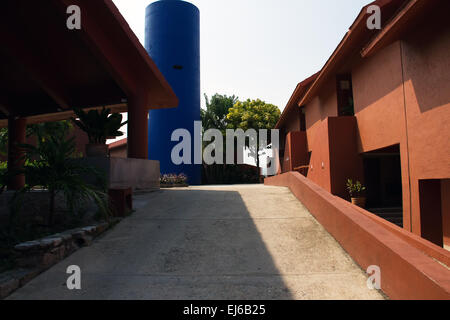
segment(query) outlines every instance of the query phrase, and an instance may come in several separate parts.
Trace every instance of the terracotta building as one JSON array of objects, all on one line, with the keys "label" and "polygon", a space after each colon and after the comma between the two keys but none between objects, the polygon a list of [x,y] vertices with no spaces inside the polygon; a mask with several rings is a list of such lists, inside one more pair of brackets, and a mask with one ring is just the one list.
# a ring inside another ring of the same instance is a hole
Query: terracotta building
[{"label": "terracotta building", "polygon": [[367,188],[367,210],[398,224],[407,230],[426,239],[439,246],[450,245],[450,26],[447,15],[450,10],[450,2],[445,0],[387,0],[374,2],[381,7],[382,30],[370,30],[367,26],[367,6],[363,9],[321,71],[298,84],[276,127],[281,130],[280,158],[282,172],[298,171],[331,194],[347,199],[346,182],[349,178],[363,182]]}]

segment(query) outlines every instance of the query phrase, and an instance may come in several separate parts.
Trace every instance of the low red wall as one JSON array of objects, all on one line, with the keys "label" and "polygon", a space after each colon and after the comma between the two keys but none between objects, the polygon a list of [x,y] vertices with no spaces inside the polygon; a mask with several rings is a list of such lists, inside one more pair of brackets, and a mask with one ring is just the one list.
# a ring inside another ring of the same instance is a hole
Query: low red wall
[{"label": "low red wall", "polygon": [[427,255],[437,260],[450,267],[450,252],[445,249],[438,246],[431,242],[400,227],[378,216],[359,207],[353,205],[342,199],[336,198],[340,201],[342,201],[351,206],[377,223],[388,229],[403,240],[407,242]]},{"label": "low red wall", "polygon": [[308,209],[311,213],[340,244],[355,261],[365,270],[371,265],[378,265],[381,270],[381,288],[391,299],[450,299],[450,269],[436,261],[416,246],[411,245],[412,236],[407,242],[396,233],[356,209],[349,203],[334,196],[297,172],[290,172],[280,175],[265,179],[265,185],[284,186],[289,187],[292,192]]}]

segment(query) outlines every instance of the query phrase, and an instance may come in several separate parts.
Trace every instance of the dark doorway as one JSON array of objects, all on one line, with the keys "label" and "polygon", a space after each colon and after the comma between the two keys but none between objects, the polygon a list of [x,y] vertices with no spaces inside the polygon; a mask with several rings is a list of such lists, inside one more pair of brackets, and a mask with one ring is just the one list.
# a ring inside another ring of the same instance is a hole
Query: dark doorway
[{"label": "dark doorway", "polygon": [[402,191],[401,167],[399,145],[377,150],[364,154],[364,168],[365,184],[367,189],[366,193],[368,210],[393,223],[403,227]]},{"label": "dark doorway", "polygon": [[441,200],[441,180],[420,180],[419,183],[420,210],[421,232],[421,236],[426,239],[443,248],[443,222]]}]

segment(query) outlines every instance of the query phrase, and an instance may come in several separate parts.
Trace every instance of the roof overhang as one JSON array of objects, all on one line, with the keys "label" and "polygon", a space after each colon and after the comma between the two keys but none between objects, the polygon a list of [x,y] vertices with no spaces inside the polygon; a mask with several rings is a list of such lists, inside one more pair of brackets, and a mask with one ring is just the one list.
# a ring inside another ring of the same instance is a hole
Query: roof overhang
[{"label": "roof overhang", "polygon": [[[448,0],[411,0],[401,11],[384,27],[382,31],[375,36],[363,49],[360,54],[364,58],[371,56],[387,46],[400,39],[411,27],[420,23],[423,17],[430,17],[429,13],[439,5],[446,3],[448,6]],[[439,9],[443,10],[444,8]]]},{"label": "roof overhang", "polygon": [[369,16],[367,10],[370,5],[377,5],[380,7],[382,14],[382,22],[384,26],[389,19],[407,0],[378,0],[369,4],[363,8],[354,22],[340,43],[317,76],[315,80],[303,96],[298,102],[298,106],[303,106],[310,102],[312,98],[316,96],[332,75],[338,73],[342,65],[346,63],[349,58],[360,54],[361,46],[368,41],[372,37],[380,31],[376,30],[369,30],[367,27],[367,20]]},{"label": "roof overhang", "polygon": [[288,118],[289,113],[296,108],[298,108],[297,104],[299,100],[305,93],[311,84],[316,78],[318,76],[318,72],[298,84],[297,85],[285,108],[282,113],[280,118],[275,127],[276,129],[280,129],[286,121]]},{"label": "roof overhang", "polygon": [[[17,0],[3,0],[0,15],[0,35],[2,42],[0,49],[0,124],[10,117],[19,117],[26,118],[28,122],[60,120],[72,116],[72,108],[93,108],[111,105],[113,110],[127,111],[126,102],[135,95],[144,96],[147,110],[151,109],[176,107],[179,101],[172,89],[111,0],[53,0],[39,1]],[[81,30],[69,30],[66,24],[69,16],[66,12],[69,5],[78,5],[81,10]]]},{"label": "roof overhang", "polygon": [[[27,124],[36,124],[46,122],[53,122],[65,120],[69,119],[76,116],[72,109],[67,111],[63,111],[54,113],[51,113],[26,117]],[[128,107],[127,104],[119,104],[115,105],[111,105],[98,107],[86,108],[83,109],[87,112],[91,110],[100,110],[103,108],[110,109],[114,113],[123,113],[128,111]],[[0,128],[4,128],[8,126],[8,119],[0,119]]]}]

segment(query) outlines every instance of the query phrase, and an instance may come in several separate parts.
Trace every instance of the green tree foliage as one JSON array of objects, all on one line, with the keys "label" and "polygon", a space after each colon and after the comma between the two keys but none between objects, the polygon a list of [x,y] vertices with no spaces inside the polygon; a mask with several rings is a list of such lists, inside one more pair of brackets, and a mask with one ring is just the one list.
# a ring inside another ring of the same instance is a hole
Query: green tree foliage
[{"label": "green tree foliage", "polygon": [[[249,99],[243,102],[238,101],[232,108],[230,108],[227,117],[228,128],[233,129],[242,129],[245,131],[249,129],[255,129],[257,133],[256,150],[250,150],[256,161],[257,167],[259,167],[259,157],[257,156],[260,149],[259,142],[259,129],[267,129],[269,130],[274,128],[280,117],[281,113],[278,107],[272,104],[269,104],[259,99],[253,100]],[[270,133],[268,138],[270,139]]]},{"label": "green tree foliage", "polygon": [[253,100],[248,99],[247,101],[242,102],[238,101],[229,111],[227,116],[228,128],[233,129],[240,128],[244,130],[253,129],[257,130],[262,129],[273,129],[280,118],[281,113],[278,107],[272,104],[268,104],[259,99]]},{"label": "green tree foliage", "polygon": [[225,129],[227,128],[227,116],[229,112],[229,109],[233,107],[238,100],[238,97],[234,96],[221,95],[216,93],[216,94],[212,96],[211,101],[205,93],[206,109],[201,109],[201,113],[202,125],[204,130],[213,129],[217,129],[225,133]]}]

